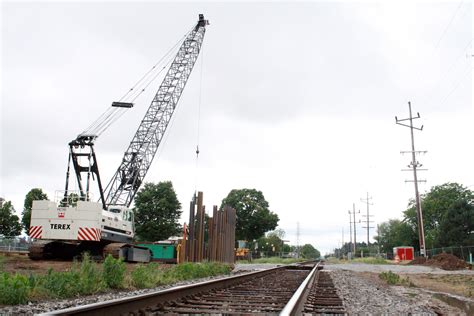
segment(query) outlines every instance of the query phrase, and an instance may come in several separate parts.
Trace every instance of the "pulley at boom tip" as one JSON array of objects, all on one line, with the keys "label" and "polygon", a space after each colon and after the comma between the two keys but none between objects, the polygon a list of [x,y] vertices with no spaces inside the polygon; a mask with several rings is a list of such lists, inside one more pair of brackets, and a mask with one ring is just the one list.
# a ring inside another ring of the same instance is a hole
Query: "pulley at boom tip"
[{"label": "pulley at boom tip", "polygon": [[210,24],[209,21],[210,20],[205,20],[204,18],[204,14],[199,14],[199,20],[197,26],[196,24],[196,28],[201,27],[205,27],[205,26]]}]

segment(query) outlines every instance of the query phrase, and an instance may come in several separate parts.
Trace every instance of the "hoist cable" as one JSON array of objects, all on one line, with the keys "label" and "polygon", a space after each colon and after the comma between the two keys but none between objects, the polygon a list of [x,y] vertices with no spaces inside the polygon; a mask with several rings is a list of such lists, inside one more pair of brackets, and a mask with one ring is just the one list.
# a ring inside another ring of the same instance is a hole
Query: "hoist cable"
[{"label": "hoist cable", "polygon": [[198,105],[197,126],[196,153],[196,164],[195,169],[196,167],[195,182],[195,190],[196,192],[198,188],[199,172],[199,155],[200,151],[199,147],[200,141],[200,119],[201,115],[202,93],[203,72],[204,56],[204,50],[205,49],[201,48],[201,52],[200,56],[201,60],[200,77],[199,88]]},{"label": "hoist cable", "polygon": [[[193,27],[170,48],[151,69],[146,72],[119,100],[120,102],[134,94],[135,90],[141,84],[146,86],[142,89],[133,97],[133,103],[145,90],[158,76],[170,62],[169,58],[175,56],[170,55],[176,48],[188,35],[194,27]],[[93,135],[98,136],[104,132],[107,128],[125,113],[124,108],[113,107],[113,108],[108,107],[92,124],[83,131],[80,135]],[[164,60],[168,60],[163,68],[160,69],[157,74],[154,74],[150,81],[146,81],[148,78]]]},{"label": "hoist cable", "polygon": [[[171,64],[175,57],[175,54],[170,54],[168,53],[168,59],[165,64],[152,78],[148,79],[148,82],[144,82],[142,83],[146,85],[140,90],[136,90],[135,92],[136,94],[130,102],[132,102],[132,103],[145,92],[149,85],[154,82],[159,75],[166,69],[168,68],[169,64]],[[124,111],[118,111],[117,114],[110,118],[110,119],[103,129],[98,132],[98,136],[100,135],[106,130],[122,116],[126,111],[122,108],[119,108]],[[133,97],[132,93],[129,97]],[[169,52],[172,52],[171,49]],[[164,58],[160,59],[163,60]]]},{"label": "hoist cable", "polygon": [[[163,68],[151,79],[150,80],[147,84],[131,101],[133,103],[146,89],[151,83],[155,81],[158,76],[162,73],[164,69],[166,69],[169,64],[171,63],[174,58],[171,58]],[[98,133],[98,137],[114,123],[126,112],[124,108],[119,108],[124,111],[122,111],[118,112],[118,114],[111,118],[106,126],[99,132]]]},{"label": "hoist cable", "polygon": [[157,63],[153,65],[151,69],[147,72],[131,87],[119,100],[119,101],[123,101],[131,91],[133,91],[150,73],[154,71],[157,66],[173,51],[175,50],[177,46],[181,44],[182,42],[188,35],[191,31],[192,27],[190,31],[189,31],[174,44],[167,52]]}]

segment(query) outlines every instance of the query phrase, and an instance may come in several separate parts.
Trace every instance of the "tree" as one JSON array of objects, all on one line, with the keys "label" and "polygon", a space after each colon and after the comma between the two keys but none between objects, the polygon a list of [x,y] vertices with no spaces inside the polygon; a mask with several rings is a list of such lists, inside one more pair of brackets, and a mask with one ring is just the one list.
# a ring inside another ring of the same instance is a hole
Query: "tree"
[{"label": "tree", "polygon": [[15,215],[15,211],[10,201],[4,203],[0,209],[0,235],[8,237],[13,237],[17,236],[21,234],[22,227],[19,221],[19,216]]},{"label": "tree", "polygon": [[276,228],[279,220],[278,215],[270,211],[268,202],[265,199],[262,192],[254,189],[234,189],[229,193],[227,197],[222,200],[221,209],[226,205],[235,208],[237,217],[236,230],[236,240],[243,240],[252,241],[261,237],[268,231]]},{"label": "tree", "polygon": [[269,232],[265,235],[267,236],[262,237],[257,240],[259,247],[260,250],[271,254],[282,251],[283,243],[283,239],[285,235],[285,231],[282,229],[278,229]]},{"label": "tree", "polygon": [[387,222],[379,223],[377,234],[374,238],[380,246],[382,252],[391,252],[393,249],[393,247],[402,246],[415,246],[416,248],[418,237],[414,227],[403,221],[396,219],[391,219]]},{"label": "tree", "polygon": [[310,244],[306,244],[302,246],[300,252],[303,258],[310,259],[316,259],[320,257],[320,252]]},{"label": "tree", "polygon": [[23,228],[28,236],[29,234],[29,230],[31,218],[31,214],[32,204],[34,200],[47,200],[48,198],[46,194],[39,188],[33,188],[26,194],[24,202],[24,206],[22,214],[22,218],[21,220]]},{"label": "tree", "polygon": [[474,205],[469,203],[465,200],[457,200],[447,211],[441,219],[439,225],[439,230],[441,233],[437,237],[438,246],[445,247],[455,245],[474,246]]},{"label": "tree", "polygon": [[163,240],[177,234],[181,231],[180,225],[178,221],[181,215],[181,205],[178,200],[171,181],[167,181],[156,184],[152,183],[146,183],[142,189],[137,194],[135,200],[135,220],[136,234],[140,240],[155,241]]},{"label": "tree", "polygon": [[[457,183],[446,183],[431,188],[429,192],[421,196],[421,202],[425,234],[425,241],[426,247],[440,247],[458,245],[469,245],[464,243],[464,241],[468,242],[470,233],[474,224],[474,217],[472,216],[474,201],[474,192]],[[415,201],[411,200],[408,208],[404,213],[404,220],[417,231],[417,217],[414,202]],[[456,226],[464,220],[467,221],[460,227]],[[418,244],[418,233],[416,233],[416,244]],[[448,239],[447,236],[453,236]]]}]

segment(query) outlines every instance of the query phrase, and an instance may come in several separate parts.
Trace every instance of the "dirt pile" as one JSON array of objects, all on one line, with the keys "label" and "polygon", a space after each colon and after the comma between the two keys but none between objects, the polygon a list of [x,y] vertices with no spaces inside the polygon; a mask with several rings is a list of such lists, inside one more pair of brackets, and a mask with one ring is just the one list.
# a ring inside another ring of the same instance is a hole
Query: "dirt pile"
[{"label": "dirt pile", "polygon": [[417,257],[412,261],[408,264],[417,264],[437,267],[446,270],[459,270],[469,268],[469,264],[468,264],[463,260],[451,254],[443,253],[436,255],[429,259],[422,257]]},{"label": "dirt pile", "polygon": [[410,265],[421,265],[425,264],[427,259],[424,257],[414,257],[416,258],[408,263]]},{"label": "dirt pile", "polygon": [[465,261],[451,254],[443,253],[436,255],[431,259],[427,259],[426,265],[430,265],[438,267],[445,270],[458,270],[468,268],[469,266]]}]

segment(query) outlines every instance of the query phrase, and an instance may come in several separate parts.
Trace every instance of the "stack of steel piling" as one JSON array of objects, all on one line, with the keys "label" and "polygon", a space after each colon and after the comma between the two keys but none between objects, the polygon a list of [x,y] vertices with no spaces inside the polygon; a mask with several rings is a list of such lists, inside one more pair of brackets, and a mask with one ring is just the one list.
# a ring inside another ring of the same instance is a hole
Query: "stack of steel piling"
[{"label": "stack of steel piling", "polygon": [[213,217],[209,217],[206,226],[205,213],[205,207],[203,204],[203,193],[199,191],[196,197],[195,195],[190,203],[190,214],[188,227],[184,234],[184,239],[181,243],[180,249],[181,257],[179,262],[187,261],[188,262],[200,262],[205,259],[212,261],[234,263],[235,259],[234,249],[235,243],[236,210],[227,206],[222,210],[218,210],[216,205],[213,209]]},{"label": "stack of steel piling", "polygon": [[208,250],[207,257],[209,261],[216,261],[221,262],[234,263],[235,259],[235,237],[236,215],[236,210],[226,205],[223,210],[219,211],[216,206],[214,206],[213,213],[213,217],[209,219]]}]

